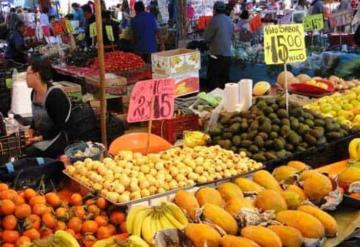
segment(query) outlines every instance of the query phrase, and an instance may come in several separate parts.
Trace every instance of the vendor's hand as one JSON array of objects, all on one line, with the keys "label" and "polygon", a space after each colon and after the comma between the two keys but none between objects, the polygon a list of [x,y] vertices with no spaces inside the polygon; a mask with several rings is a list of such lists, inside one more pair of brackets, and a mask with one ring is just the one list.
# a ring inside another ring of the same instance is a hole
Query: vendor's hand
[{"label": "vendor's hand", "polygon": [[26,144],[29,145],[34,143],[39,142],[43,140],[43,137],[41,136],[37,136],[33,137],[26,139]]}]

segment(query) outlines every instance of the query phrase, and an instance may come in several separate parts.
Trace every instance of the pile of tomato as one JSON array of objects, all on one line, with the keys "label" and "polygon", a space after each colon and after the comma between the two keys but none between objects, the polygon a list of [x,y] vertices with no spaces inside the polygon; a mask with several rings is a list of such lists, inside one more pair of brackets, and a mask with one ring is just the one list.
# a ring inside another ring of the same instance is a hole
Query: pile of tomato
[{"label": "pile of tomato", "polygon": [[120,210],[114,209],[110,211],[108,203],[106,200],[100,197],[91,196],[86,199],[76,192],[69,195],[68,201],[64,201],[57,192],[51,192],[42,194],[30,188],[21,191],[17,191],[9,188],[6,184],[0,183],[0,217],[1,221],[0,242],[2,247],[15,247],[20,246],[24,243],[50,236],[57,230],[64,230],[70,233],[84,246],[89,247],[93,245],[96,240],[105,239],[116,235],[120,238],[127,238],[125,218],[125,214]]},{"label": "pile of tomato", "polygon": [[[121,72],[134,70],[142,68],[145,64],[143,59],[139,56],[133,53],[124,52],[120,51],[115,51],[107,53],[104,55],[105,71],[108,72]],[[95,59],[93,64],[93,68],[98,69],[99,66],[98,59]]]}]

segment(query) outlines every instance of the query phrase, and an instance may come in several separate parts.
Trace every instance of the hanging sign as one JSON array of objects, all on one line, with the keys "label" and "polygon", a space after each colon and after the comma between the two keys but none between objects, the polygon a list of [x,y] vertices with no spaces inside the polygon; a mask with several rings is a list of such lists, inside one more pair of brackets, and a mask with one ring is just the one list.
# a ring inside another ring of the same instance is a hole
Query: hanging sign
[{"label": "hanging sign", "polygon": [[145,121],[165,119],[169,119],[173,117],[174,110],[175,88],[175,79],[157,79],[153,80],[142,81],[138,82],[134,87],[131,94],[128,114],[127,119],[128,123],[137,122],[141,122]]},{"label": "hanging sign", "polygon": [[252,18],[249,22],[250,30],[253,32],[257,31],[260,27],[261,29],[262,24],[261,19],[261,15],[256,15],[256,16]]},{"label": "hanging sign", "polygon": [[345,11],[342,11],[330,14],[328,19],[330,24],[330,28],[334,28],[351,24],[353,16],[352,14],[353,13],[348,10],[343,10]]},{"label": "hanging sign", "polygon": [[303,21],[304,29],[305,32],[308,32],[316,30],[320,30],[324,29],[324,27],[323,14],[317,14],[313,15],[305,16]]},{"label": "hanging sign", "polygon": [[91,38],[93,38],[97,36],[96,23],[97,22],[94,22],[90,24],[89,29],[89,33]]},{"label": "hanging sign", "polygon": [[264,28],[264,40],[265,64],[282,64],[298,62],[302,62],[306,60],[306,53],[304,35],[304,28],[302,24],[292,24],[288,25],[266,25]]},{"label": "hanging sign", "polygon": [[110,25],[106,25],[105,28],[106,34],[109,41],[114,42],[115,40],[113,32],[113,27]]}]

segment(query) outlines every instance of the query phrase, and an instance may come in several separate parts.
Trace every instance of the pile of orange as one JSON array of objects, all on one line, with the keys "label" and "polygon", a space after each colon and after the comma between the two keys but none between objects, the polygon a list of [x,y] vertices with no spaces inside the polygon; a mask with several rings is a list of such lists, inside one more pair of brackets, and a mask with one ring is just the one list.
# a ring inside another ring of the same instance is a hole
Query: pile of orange
[{"label": "pile of orange", "polygon": [[100,197],[94,197],[85,200],[80,194],[76,193],[72,194],[67,202],[62,200],[57,192],[50,192],[46,194],[41,194],[30,188],[20,191],[16,191],[8,187],[6,184],[0,183],[0,217],[1,221],[0,242],[2,247],[14,247],[21,246],[23,243],[50,236],[57,230],[64,230],[72,234],[82,245],[87,247],[92,245],[97,240],[108,238],[112,236],[120,234],[120,238],[127,238],[125,218],[125,214],[119,210],[109,210],[107,201]]}]

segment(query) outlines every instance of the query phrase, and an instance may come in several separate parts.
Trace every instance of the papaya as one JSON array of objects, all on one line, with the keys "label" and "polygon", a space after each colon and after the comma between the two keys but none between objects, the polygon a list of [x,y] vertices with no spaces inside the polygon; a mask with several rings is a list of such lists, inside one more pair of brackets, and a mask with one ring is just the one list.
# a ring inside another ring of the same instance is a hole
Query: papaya
[{"label": "papaya", "polygon": [[180,190],[176,192],[174,200],[175,204],[176,204],[190,216],[190,218],[194,220],[196,215],[196,210],[201,207],[200,206],[195,196],[191,193],[187,191],[183,190]]},{"label": "papaya", "polygon": [[260,247],[258,244],[251,240],[246,238],[234,236],[232,235],[224,235],[220,241],[220,246],[225,247]]},{"label": "papaya", "polygon": [[231,199],[236,198],[243,198],[243,194],[239,186],[238,186],[234,183],[229,182],[227,183],[221,184],[217,189],[221,195],[225,202]]},{"label": "papaya", "polygon": [[304,192],[307,197],[311,200],[319,200],[326,196],[333,190],[333,186],[331,181],[327,176],[320,174],[312,176],[311,176],[305,180],[304,179],[303,186]]},{"label": "papaya", "polygon": [[301,198],[299,194],[293,191],[282,191],[281,194],[285,200],[288,208],[291,209],[297,209],[300,205],[303,200]]},{"label": "papaya", "polygon": [[249,199],[243,198],[233,198],[226,202],[225,206],[225,210],[234,216],[238,214],[242,208],[254,208],[253,204],[252,203]]},{"label": "papaya", "polygon": [[303,242],[303,238],[301,232],[295,228],[289,226],[277,225],[272,225],[268,226],[268,228],[277,234],[281,240],[283,247],[301,247],[301,246]]},{"label": "papaya", "polygon": [[317,207],[308,205],[303,205],[298,208],[298,210],[309,214],[313,216],[319,220],[321,222],[325,229],[326,236],[331,237],[335,237],[337,234],[337,223],[335,219],[330,215],[324,211]]},{"label": "papaya", "polygon": [[301,233],[303,237],[307,238],[322,239],[325,235],[325,231],[324,227],[320,221],[318,219],[311,215],[307,213],[301,211],[293,210],[285,210],[278,213],[277,212],[276,220],[285,225],[293,227],[299,230]]},{"label": "papaya", "polygon": [[255,206],[260,209],[265,211],[266,210],[274,210],[275,212],[279,212],[287,209],[287,205],[285,200],[280,193],[280,192],[273,190],[264,190],[258,194],[255,200]]},{"label": "papaya", "polygon": [[295,177],[294,177],[299,171],[295,168],[288,166],[280,166],[276,168],[275,168],[272,174],[277,181],[280,182],[284,181],[286,183],[291,184],[295,182]]},{"label": "papaya", "polygon": [[338,179],[339,186],[345,189],[347,189],[353,182],[360,181],[360,168],[358,167],[353,166],[347,168],[342,172],[339,174]]},{"label": "papaya", "polygon": [[321,175],[321,173],[315,170],[305,170],[302,172],[301,173],[299,177],[299,180],[302,181],[306,180],[308,178],[313,177],[311,176]]},{"label": "papaya", "polygon": [[272,175],[272,174],[265,170],[261,170],[256,172],[255,172],[253,176],[253,181],[258,184],[267,189],[269,189],[281,192],[282,190],[278,182]]},{"label": "papaya", "polygon": [[252,240],[258,244],[262,247],[281,247],[282,245],[281,239],[280,239],[278,235],[269,229],[265,227],[259,226],[247,226],[241,230],[241,236],[242,236],[251,240]]},{"label": "papaya", "polygon": [[287,166],[297,169],[298,171],[302,171],[311,169],[312,168],[305,163],[300,161],[291,161],[287,163]]},{"label": "papaya", "polygon": [[243,178],[242,177],[235,179],[234,182],[236,185],[240,187],[240,189],[244,192],[254,192],[259,193],[259,192],[264,190],[264,187],[261,186],[251,180],[247,178]]},{"label": "papaya", "polygon": [[200,206],[202,206],[206,203],[209,203],[217,205],[221,207],[223,207],[225,203],[221,196],[221,195],[216,189],[207,187],[205,187],[200,189],[196,192],[195,196]]},{"label": "papaya", "polygon": [[233,216],[221,207],[217,205],[208,203],[205,203],[203,207],[203,216],[208,220],[222,228],[227,234],[229,234],[236,235],[238,231],[238,226],[236,221]]},{"label": "papaya", "polygon": [[304,192],[299,186],[295,185],[289,185],[286,190],[287,191],[292,191],[297,193],[300,197],[300,198],[302,201],[307,199],[305,194]]},{"label": "papaya", "polygon": [[194,246],[195,247],[201,247],[205,246],[212,247],[219,247],[220,245],[221,236],[217,230],[206,224],[195,224],[191,223],[186,226],[185,230],[185,234],[192,242]]}]

